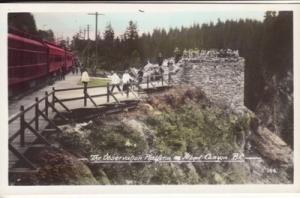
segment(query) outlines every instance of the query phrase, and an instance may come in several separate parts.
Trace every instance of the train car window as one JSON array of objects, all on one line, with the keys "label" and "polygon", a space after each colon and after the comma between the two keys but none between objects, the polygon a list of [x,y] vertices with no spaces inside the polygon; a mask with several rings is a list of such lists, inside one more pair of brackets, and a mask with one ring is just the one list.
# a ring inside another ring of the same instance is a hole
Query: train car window
[{"label": "train car window", "polygon": [[8,58],[8,65],[10,66],[14,66],[17,64],[18,56],[17,58],[18,54],[16,51],[10,50],[9,49]]}]

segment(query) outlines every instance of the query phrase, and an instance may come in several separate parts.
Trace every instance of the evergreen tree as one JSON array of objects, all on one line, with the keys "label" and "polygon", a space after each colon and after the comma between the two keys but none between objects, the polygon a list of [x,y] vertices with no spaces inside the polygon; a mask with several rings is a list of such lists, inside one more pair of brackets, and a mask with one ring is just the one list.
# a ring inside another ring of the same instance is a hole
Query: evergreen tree
[{"label": "evergreen tree", "polygon": [[32,14],[24,12],[25,13],[20,12],[22,13],[8,13],[8,26],[23,32],[28,33],[33,35],[37,35],[37,30],[35,20]]}]

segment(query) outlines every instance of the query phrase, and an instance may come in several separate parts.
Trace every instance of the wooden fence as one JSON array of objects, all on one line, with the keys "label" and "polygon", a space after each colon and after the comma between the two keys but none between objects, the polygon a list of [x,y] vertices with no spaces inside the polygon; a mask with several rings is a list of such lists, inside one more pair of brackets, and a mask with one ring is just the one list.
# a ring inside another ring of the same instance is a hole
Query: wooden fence
[{"label": "wooden fence", "polygon": [[[53,87],[51,92],[45,92],[45,95],[41,98],[35,98],[35,102],[27,107],[21,106],[19,112],[9,118],[9,125],[14,124],[19,124],[19,128],[15,132],[10,131],[9,144],[9,151],[13,153],[16,157],[24,163],[32,170],[37,170],[37,168],[25,155],[26,150],[34,146],[34,142],[38,139],[44,146],[53,146],[42,134],[44,132],[49,132],[62,133],[61,129],[54,123],[52,119],[57,116],[66,121],[69,120],[58,110],[57,105],[60,105],[66,112],[73,112],[63,103],[78,100],[83,100],[83,106],[87,106],[87,100],[91,101],[96,108],[98,106],[93,98],[100,97],[106,97],[106,102],[109,103],[112,97],[115,103],[120,104],[120,102],[111,90],[112,85],[108,83],[104,86],[87,86],[71,88],[57,89]],[[137,83],[132,83],[132,87],[129,91],[133,93],[136,87],[138,93],[143,90],[157,87],[157,83],[155,84],[153,80],[158,78],[161,86],[170,86],[171,77],[168,73],[167,75],[155,75],[149,76],[143,79],[142,80],[141,84]],[[57,98],[56,93],[60,92],[73,91],[75,90],[83,90],[83,96],[70,98]],[[88,89],[102,88],[106,87],[106,93],[94,95],[89,95]],[[45,129],[41,128],[40,118],[42,118],[44,122],[44,127],[51,127],[51,129]],[[30,112],[32,117],[28,122],[25,118],[26,114]],[[34,135],[29,138],[26,137],[26,130]],[[146,85],[146,88],[141,88],[144,81]]]}]

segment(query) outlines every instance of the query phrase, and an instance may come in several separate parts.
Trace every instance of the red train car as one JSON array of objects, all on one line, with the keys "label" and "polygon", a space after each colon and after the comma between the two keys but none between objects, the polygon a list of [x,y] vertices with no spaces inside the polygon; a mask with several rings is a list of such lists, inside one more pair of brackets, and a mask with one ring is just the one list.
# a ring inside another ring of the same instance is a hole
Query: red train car
[{"label": "red train car", "polygon": [[8,69],[9,87],[13,88],[19,87],[25,82],[44,77],[48,74],[47,64],[47,53],[48,49],[44,44],[38,41],[30,39],[13,34],[8,34]]},{"label": "red train car", "polygon": [[61,47],[52,43],[48,42],[26,35],[21,35],[9,32],[8,37],[8,69],[9,91],[9,95],[12,96],[21,92],[28,88],[32,87],[51,78],[56,74],[58,74],[63,71],[64,72],[70,71],[73,65],[73,54]]},{"label": "red train car", "polygon": [[65,54],[66,60],[66,64],[65,62],[66,67],[66,71],[70,71],[72,68],[74,64],[74,58],[72,57],[74,57],[72,53],[71,52],[66,50],[66,56]]},{"label": "red train car", "polygon": [[59,72],[62,67],[65,67],[65,50],[51,43],[47,42],[46,41],[46,46],[47,46],[49,51],[48,52],[48,65],[49,69],[48,70],[50,75],[55,73]]}]

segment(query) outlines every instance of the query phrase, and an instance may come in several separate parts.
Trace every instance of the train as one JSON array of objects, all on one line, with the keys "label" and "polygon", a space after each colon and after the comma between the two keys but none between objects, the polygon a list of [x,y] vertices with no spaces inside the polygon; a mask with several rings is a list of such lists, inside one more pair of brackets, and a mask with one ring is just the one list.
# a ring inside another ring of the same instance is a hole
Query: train
[{"label": "train", "polygon": [[27,89],[34,87],[42,82],[50,82],[63,71],[66,73],[70,71],[75,65],[75,56],[73,52],[65,48],[50,42],[25,34],[19,34],[10,30],[8,33],[8,80],[9,96],[13,96]]}]

